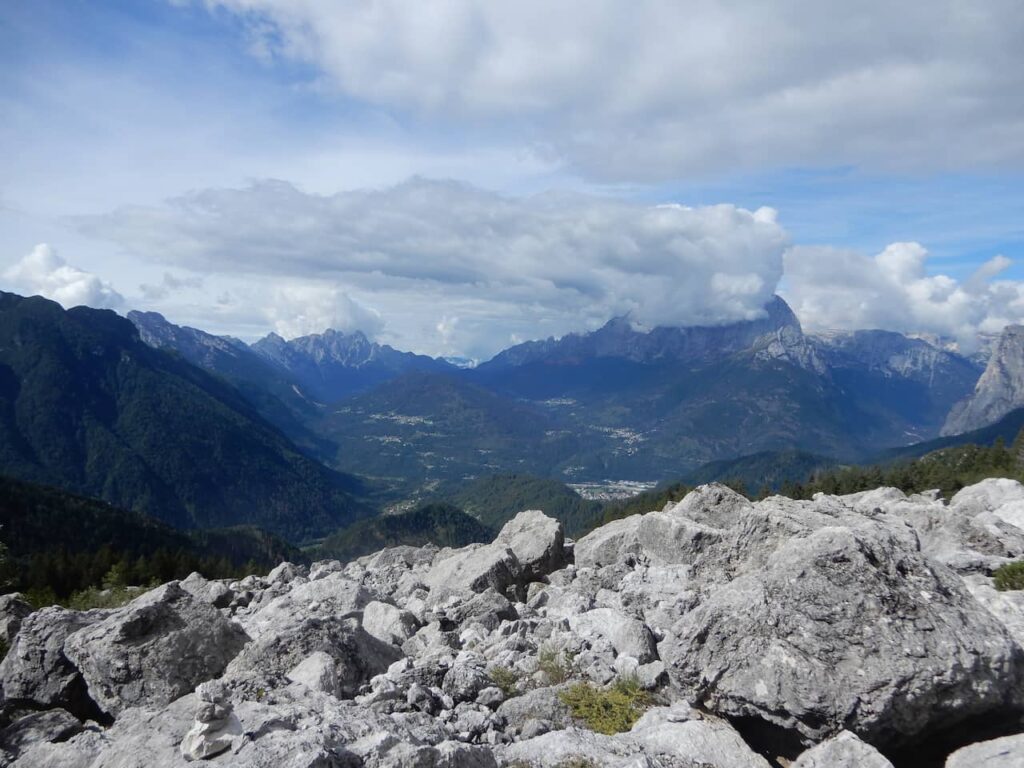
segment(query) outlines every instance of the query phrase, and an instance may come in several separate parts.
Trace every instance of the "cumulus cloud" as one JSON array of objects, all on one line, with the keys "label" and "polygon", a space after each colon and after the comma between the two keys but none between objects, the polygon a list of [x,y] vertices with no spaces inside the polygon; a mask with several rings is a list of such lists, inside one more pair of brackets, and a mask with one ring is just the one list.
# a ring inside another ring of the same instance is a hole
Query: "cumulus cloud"
[{"label": "cumulus cloud", "polygon": [[97,276],[66,263],[52,247],[44,243],[36,246],[16,263],[3,272],[3,279],[10,289],[26,295],[40,295],[58,302],[66,308],[83,305],[99,308],[116,308],[124,303],[123,297],[106,281]]},{"label": "cumulus cloud", "polygon": [[312,283],[294,283],[276,288],[266,309],[266,315],[277,333],[287,339],[333,329],[345,332],[361,331],[370,338],[375,337],[383,327],[383,320],[378,312],[359,303],[335,286]]},{"label": "cumulus cloud", "polygon": [[977,332],[996,332],[1009,323],[1024,321],[1024,282],[995,279],[1011,264],[1008,258],[997,256],[980,266],[970,278],[962,282],[944,274],[930,275],[926,272],[927,250],[917,242],[892,243],[874,257],[835,248],[799,246],[791,248],[785,255],[785,288],[783,294],[805,325],[812,328],[848,329],[881,328],[906,332],[929,332],[957,338],[966,349],[974,345]]},{"label": "cumulus cloud", "polygon": [[[107,215],[77,220],[83,232],[115,241],[132,254],[195,271],[271,275],[321,281],[400,295],[384,313],[390,319],[396,304],[418,303],[435,325],[456,310],[443,302],[482,300],[505,309],[506,322],[528,316],[535,331],[553,317],[564,318],[552,330],[564,332],[626,313],[643,325],[719,324],[757,317],[779,281],[787,236],[770,208],[751,211],[729,205],[689,208],[677,205],[649,206],[579,195],[546,195],[514,199],[459,183],[415,179],[398,186],[324,196],[307,194],[281,181],[260,181],[246,188],[205,190],[169,201],[164,207],[129,207]],[[473,308],[457,313],[467,320],[458,331],[467,333]]]},{"label": "cumulus cloud", "polygon": [[730,3],[681,3],[674,0],[567,0],[563,2],[467,0],[418,4],[395,0],[305,0],[204,0],[206,7],[235,14],[249,30],[252,50],[265,59],[282,58],[310,65],[322,73],[322,88],[390,111],[516,134],[589,174],[615,179],[672,178],[689,170],[826,163],[931,169],[993,167],[1024,162],[1024,104],[1016,97],[1024,84],[1024,5],[1016,0],[965,3],[960,0],[915,0],[895,4],[882,0],[841,4],[802,0],[740,0]]}]

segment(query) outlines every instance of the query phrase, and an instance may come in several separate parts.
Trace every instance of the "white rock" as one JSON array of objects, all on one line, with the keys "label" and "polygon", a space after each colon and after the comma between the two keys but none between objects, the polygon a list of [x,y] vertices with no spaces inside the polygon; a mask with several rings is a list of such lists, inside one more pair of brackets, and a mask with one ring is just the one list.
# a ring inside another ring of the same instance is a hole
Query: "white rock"
[{"label": "white rock", "polygon": [[790,768],[893,768],[892,763],[874,748],[861,740],[854,734],[848,731],[844,731],[801,754]]},{"label": "white rock", "polygon": [[312,690],[322,692],[336,697],[340,692],[338,682],[337,666],[333,658],[323,651],[316,651],[307,657],[287,673],[288,679],[306,686]]}]

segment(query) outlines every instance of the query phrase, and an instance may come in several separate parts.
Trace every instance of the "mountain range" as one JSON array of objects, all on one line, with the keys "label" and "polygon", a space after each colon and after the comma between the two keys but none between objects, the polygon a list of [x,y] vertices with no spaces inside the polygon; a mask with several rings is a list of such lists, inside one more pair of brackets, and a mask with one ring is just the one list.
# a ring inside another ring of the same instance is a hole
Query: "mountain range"
[{"label": "mountain range", "polygon": [[465,484],[497,475],[528,475],[576,484],[628,479],[649,483],[717,475],[731,467],[747,477],[791,480],[802,470],[858,461],[995,420],[1024,400],[1024,329],[1008,327],[983,368],[979,361],[937,341],[879,330],[808,334],[782,298],[773,298],[760,319],[720,326],[644,329],[625,318],[615,318],[596,331],[519,344],[472,368],[393,349],[356,332],[327,331],[290,340],[272,334],[252,344],[171,323],[155,312],[130,312],[127,317],[82,307],[66,310],[42,298],[0,294],[0,474],[87,494],[185,529],[253,524],[297,542],[317,540],[394,502],[454,498]]},{"label": "mountain range", "polygon": [[596,331],[516,345],[470,369],[371,342],[364,334],[329,331],[286,341],[273,333],[252,345],[203,334],[198,350],[193,329],[181,340],[171,324],[150,315],[130,314],[146,339],[176,350],[187,359],[234,382],[265,417],[337,469],[377,479],[403,492],[459,483],[482,475],[521,471],[575,481],[630,479],[654,481],[684,475],[707,462],[768,451],[798,450],[848,461],[871,455],[883,447],[904,445],[938,436],[955,404],[970,396],[982,371],[978,361],[926,340],[886,331],[804,334],[797,317],[780,297],[767,303],[763,318],[721,326],[639,329],[627,318],[615,318]]}]

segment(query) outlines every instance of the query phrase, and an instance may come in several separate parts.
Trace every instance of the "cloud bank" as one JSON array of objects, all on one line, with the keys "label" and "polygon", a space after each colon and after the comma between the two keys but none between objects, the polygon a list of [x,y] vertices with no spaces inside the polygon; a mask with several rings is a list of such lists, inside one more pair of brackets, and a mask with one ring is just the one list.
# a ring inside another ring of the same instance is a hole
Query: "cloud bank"
[{"label": "cloud bank", "polygon": [[681,3],[674,0],[568,0],[554,4],[540,0],[459,0],[419,4],[393,0],[204,0],[205,7],[241,20],[249,33],[250,50],[262,59],[300,62],[319,71],[321,91],[379,107],[401,117],[483,128],[489,134],[511,134],[594,178],[635,180],[675,178],[689,171],[821,164],[934,170],[1018,166],[1024,162],[1024,105],[1018,97],[1024,83],[1024,4],[1014,0],[967,3],[957,0],[912,0],[905,2],[820,3],[815,0],[740,0],[730,3]]},{"label": "cloud bank", "polygon": [[[757,317],[772,294],[781,292],[808,329],[878,328],[952,336],[969,349],[978,332],[996,332],[1009,323],[1024,322],[1024,283],[1001,278],[1010,260],[996,255],[963,281],[928,269],[928,251],[917,242],[895,242],[874,256],[840,248],[794,245],[771,209],[747,210],[730,205],[689,208],[678,205],[646,205],[593,196],[550,194],[516,199],[459,183],[418,178],[397,186],[324,195],[308,194],[283,181],[259,181],[242,188],[202,190],[157,206],[135,206],[74,220],[81,232],[118,245],[129,258],[164,271],[162,281],[143,284],[137,301],[179,318],[175,302],[186,314],[185,321],[215,330],[254,335],[272,328],[287,338],[334,328],[360,331],[396,346],[434,354],[462,354],[483,359],[518,341],[593,329],[615,316],[627,315],[639,326],[716,325]],[[70,303],[117,306],[124,301],[109,283],[64,263],[47,246],[40,246],[4,274],[9,283]]]},{"label": "cloud bank", "polygon": [[101,308],[117,308],[123,305],[124,299],[109,283],[95,275],[68,264],[46,243],[35,246],[31,251],[2,273],[3,282],[10,290],[27,295],[40,295],[58,302],[66,308],[82,305]]},{"label": "cloud bank", "polygon": [[880,328],[909,332],[928,332],[956,338],[965,348],[971,348],[978,332],[999,332],[1006,324],[1024,322],[1024,282],[996,279],[1012,262],[1003,256],[996,256],[981,265],[968,280],[959,281],[947,275],[929,275],[926,270],[927,250],[917,242],[892,243],[875,256],[832,248],[796,246],[785,254],[785,296],[805,326],[812,328],[847,329]]},{"label": "cloud bank", "polygon": [[[356,302],[335,301],[330,291],[339,286],[390,303],[380,308],[386,319],[416,309],[432,326],[437,339],[449,343],[498,319],[499,338],[491,336],[490,346],[507,344],[508,333],[534,332],[546,326],[555,334],[602,323],[611,316],[627,314],[643,326],[718,324],[757,317],[779,281],[788,238],[771,209],[748,211],[728,204],[699,208],[642,205],[579,195],[547,195],[513,199],[460,183],[416,179],[394,187],[321,196],[305,193],[282,181],[261,181],[242,189],[209,189],[169,201],[164,207],[128,207],[107,215],[76,220],[82,232],[114,242],[135,257],[193,271],[311,281],[330,286],[314,296],[285,303],[307,305],[302,324],[311,328],[331,316],[317,306],[331,306],[344,324],[373,322]],[[443,320],[447,316],[460,318],[458,325]]]}]

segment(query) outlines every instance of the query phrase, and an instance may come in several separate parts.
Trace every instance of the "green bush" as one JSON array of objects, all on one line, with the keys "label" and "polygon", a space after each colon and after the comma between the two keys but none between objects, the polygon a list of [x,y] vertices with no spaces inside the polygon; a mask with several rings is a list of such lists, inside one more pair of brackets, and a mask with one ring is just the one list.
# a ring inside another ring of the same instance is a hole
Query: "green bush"
[{"label": "green bush", "polygon": [[497,687],[502,691],[506,698],[511,698],[519,694],[518,685],[521,678],[520,674],[514,670],[503,666],[496,666],[489,670],[488,675],[493,683]]},{"label": "green bush", "polygon": [[573,661],[568,652],[547,648],[540,648],[538,656],[538,670],[542,672],[550,685],[558,685],[567,681],[573,676],[574,666]]},{"label": "green bush", "polygon": [[107,609],[119,608],[144,593],[145,589],[134,587],[119,587],[103,589],[93,587],[76,592],[63,602],[64,607],[74,610]]},{"label": "green bush", "polygon": [[642,689],[635,678],[621,678],[608,688],[599,688],[588,682],[579,683],[559,694],[561,701],[568,706],[573,717],[583,721],[588,728],[599,733],[610,735],[630,730],[635,723],[651,703],[650,695]]},{"label": "green bush", "polygon": [[994,584],[996,589],[1000,591],[1007,591],[1024,589],[1024,560],[1004,564],[994,572]]}]

